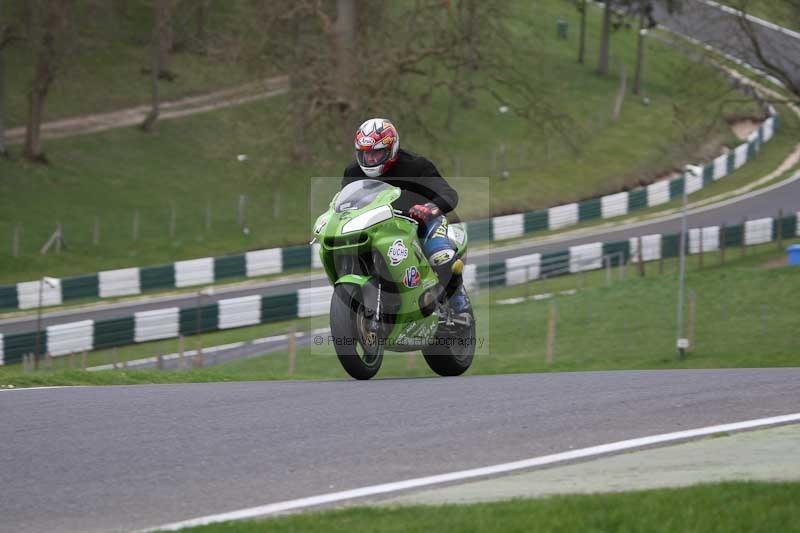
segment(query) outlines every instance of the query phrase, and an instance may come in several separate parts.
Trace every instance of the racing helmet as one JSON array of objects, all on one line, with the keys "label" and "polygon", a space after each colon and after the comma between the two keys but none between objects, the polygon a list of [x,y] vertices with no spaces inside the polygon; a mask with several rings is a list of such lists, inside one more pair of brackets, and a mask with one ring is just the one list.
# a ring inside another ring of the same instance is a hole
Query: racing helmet
[{"label": "racing helmet", "polygon": [[381,118],[374,118],[365,121],[360,125],[355,134],[355,150],[357,162],[365,175],[371,178],[376,178],[384,174],[397,159],[400,146],[399,136],[393,124],[388,120]]}]

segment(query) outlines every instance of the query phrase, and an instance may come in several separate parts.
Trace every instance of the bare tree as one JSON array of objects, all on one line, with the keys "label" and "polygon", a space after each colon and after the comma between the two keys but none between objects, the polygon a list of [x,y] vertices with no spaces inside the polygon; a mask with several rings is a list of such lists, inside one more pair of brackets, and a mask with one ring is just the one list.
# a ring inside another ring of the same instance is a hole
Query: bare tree
[{"label": "bare tree", "polygon": [[31,33],[29,39],[34,57],[34,77],[28,93],[29,108],[25,144],[23,152],[24,157],[32,162],[47,163],[41,142],[40,128],[43,118],[45,99],[67,52],[67,47],[64,40],[70,27],[72,0],[28,0],[27,5],[31,19]]},{"label": "bare tree", "polygon": [[586,30],[587,4],[587,0],[578,0],[577,8],[579,12],[580,16],[579,44],[578,59],[578,63],[582,64],[584,63],[586,43]]}]

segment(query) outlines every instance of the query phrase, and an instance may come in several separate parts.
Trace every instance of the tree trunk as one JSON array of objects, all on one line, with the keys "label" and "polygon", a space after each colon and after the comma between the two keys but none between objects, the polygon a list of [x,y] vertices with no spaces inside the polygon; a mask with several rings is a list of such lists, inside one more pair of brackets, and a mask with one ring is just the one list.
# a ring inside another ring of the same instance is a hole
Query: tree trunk
[{"label": "tree trunk", "polygon": [[206,41],[207,37],[206,32],[207,11],[209,6],[209,0],[198,0],[196,8],[196,33],[197,47],[201,54],[207,54],[207,45]]},{"label": "tree trunk", "polygon": [[598,67],[598,73],[602,76],[608,75],[609,69],[609,45],[610,33],[611,11],[611,0],[605,0],[605,5],[603,15],[601,38],[600,53]]},{"label": "tree trunk", "polygon": [[172,81],[173,77],[169,70],[169,54],[173,48],[174,35],[172,29],[170,17],[171,17],[170,0],[156,0],[155,5],[155,22],[157,34],[156,38],[157,46],[157,73],[160,78]]},{"label": "tree trunk", "polygon": [[645,10],[643,6],[640,6],[639,26],[638,35],[637,50],[636,69],[633,90],[633,94],[640,95],[642,82],[645,39],[644,35],[645,29]]},{"label": "tree trunk", "polygon": [[153,131],[160,112],[159,75],[161,38],[159,13],[160,9],[160,5],[165,0],[157,0],[155,6],[155,20],[151,42],[151,65],[150,69],[151,89],[151,108],[145,119],[140,126],[143,131],[148,132]]},{"label": "tree trunk", "polygon": [[335,75],[337,86],[337,97],[339,117],[339,121],[342,126],[342,141],[349,141],[352,133],[354,117],[354,111],[362,108],[362,102],[357,101],[358,91],[352,90],[352,81],[357,78],[356,52],[356,19],[357,13],[356,0],[337,0],[336,5],[337,13],[334,27],[336,42],[336,54],[337,70]]},{"label": "tree trunk", "polygon": [[[71,0],[50,0],[47,5],[42,37],[31,43],[35,48],[35,66],[33,82],[28,94],[29,110],[25,145],[23,151],[24,157],[32,162],[47,163],[42,147],[40,131],[46,97],[50,87],[55,78],[58,60],[56,38],[64,29],[69,18]],[[34,17],[34,6],[30,5],[31,17]]]},{"label": "tree trunk", "polygon": [[586,28],[586,22],[587,0],[581,0],[579,5],[580,13],[580,21],[579,42],[578,61],[580,64],[584,64],[585,56]]}]

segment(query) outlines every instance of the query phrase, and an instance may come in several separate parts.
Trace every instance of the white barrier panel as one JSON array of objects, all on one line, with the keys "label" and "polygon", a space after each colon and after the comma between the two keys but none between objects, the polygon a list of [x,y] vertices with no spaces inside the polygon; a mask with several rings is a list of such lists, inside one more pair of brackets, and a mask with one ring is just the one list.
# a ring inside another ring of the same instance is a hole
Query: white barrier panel
[{"label": "white barrier panel", "polygon": [[323,315],[329,313],[330,309],[330,303],[334,288],[330,286],[307,288],[298,290],[298,318]]},{"label": "white barrier panel", "polygon": [[274,248],[249,252],[245,253],[247,277],[262,276],[282,272],[282,253],[280,248]]},{"label": "white barrier panel", "polygon": [[685,185],[685,193],[688,195],[693,193],[703,188],[703,180],[702,175],[696,176],[691,173],[687,173],[685,176],[684,187]]},{"label": "white barrier panel", "polygon": [[747,142],[750,143],[756,141],[758,138],[758,130],[755,130],[749,134],[747,138]]},{"label": "white barrier panel", "polygon": [[504,216],[500,216],[492,219],[493,240],[500,240],[522,236],[524,233],[524,214],[521,213]]},{"label": "white barrier panel", "polygon": [[181,261],[174,263],[175,273],[175,287],[183,287],[204,284],[211,284],[214,280],[214,262],[213,258],[201,258],[199,259]]},{"label": "white barrier panel", "polygon": [[4,365],[4,348],[3,335],[4,334],[0,333],[0,366]]},{"label": "white barrier panel", "polygon": [[[661,234],[652,234],[650,235],[645,235],[641,237],[642,248],[641,255],[644,262],[649,261],[661,259],[661,250],[662,246],[661,241],[662,237]],[[631,259],[632,262],[639,262],[639,238],[629,238],[629,240]]]},{"label": "white barrier panel", "polygon": [[261,320],[261,295],[252,295],[243,297],[222,300],[218,302],[218,325],[220,329],[239,327],[249,325],[259,324]]},{"label": "white barrier panel", "polygon": [[570,260],[570,272],[574,273],[582,271],[602,268],[602,242],[573,246],[569,248]]},{"label": "white barrier panel", "polygon": [[41,285],[41,302],[42,306],[47,306],[60,305],[62,301],[61,285],[59,283],[54,287],[45,282],[39,281],[32,281],[28,282],[22,282],[17,284],[17,293],[19,308],[24,309],[36,308],[39,306],[40,288]]},{"label": "white barrier panel", "polygon": [[505,260],[506,276],[506,285],[512,285],[519,284],[540,278],[541,254],[537,253],[509,258]]},{"label": "white barrier panel", "polygon": [[468,291],[477,286],[477,268],[475,264],[465,265],[462,275],[463,285]]},{"label": "white barrier panel", "polygon": [[747,162],[748,144],[740,144],[734,151],[735,157],[734,164],[734,168],[738,169],[742,166]]},{"label": "white barrier panel", "polygon": [[651,207],[669,202],[669,182],[665,180],[662,180],[647,186],[647,203],[648,207]]},{"label": "white barrier panel", "polygon": [[771,117],[765,121],[762,127],[764,128],[763,134],[763,138],[764,142],[769,141],[772,137],[774,133],[774,127],[775,117]]},{"label": "white barrier panel", "polygon": [[770,242],[772,239],[773,223],[773,218],[763,218],[754,220],[746,221],[745,226],[745,232],[744,239],[745,245],[752,245]]},{"label": "white barrier panel", "polygon": [[723,154],[714,159],[713,163],[714,169],[713,176],[713,180],[717,180],[723,177],[727,174],[728,154]]},{"label": "white barrier panel", "polygon": [[720,228],[717,226],[709,226],[711,227],[695,228],[689,230],[689,253],[694,254],[699,253],[701,249],[700,245],[702,235],[702,251],[707,252],[715,251],[719,250],[719,246]]},{"label": "white barrier panel", "polygon": [[321,268],[323,267],[320,255],[321,246],[320,243],[314,243],[312,246],[311,254],[312,268]]},{"label": "white barrier panel", "polygon": [[135,329],[134,336],[134,342],[142,342],[152,340],[177,337],[179,333],[179,308],[174,307],[149,311],[138,312],[134,314]]},{"label": "white barrier panel", "polygon": [[47,348],[49,353],[53,356],[59,356],[93,350],[93,320],[82,321],[50,326],[46,327],[47,335]]},{"label": "white barrier panel", "polygon": [[140,284],[140,275],[139,268],[127,268],[107,271],[102,271],[98,273],[99,285],[99,296],[102,298],[139,294],[141,293]]},{"label": "white barrier panel", "polygon": [[628,212],[628,202],[629,192],[622,192],[614,194],[601,197],[601,208],[602,218],[611,218],[627,214]]},{"label": "white barrier panel", "polygon": [[579,208],[577,203],[572,203],[548,209],[548,228],[552,230],[570,226],[577,224],[579,213]]}]

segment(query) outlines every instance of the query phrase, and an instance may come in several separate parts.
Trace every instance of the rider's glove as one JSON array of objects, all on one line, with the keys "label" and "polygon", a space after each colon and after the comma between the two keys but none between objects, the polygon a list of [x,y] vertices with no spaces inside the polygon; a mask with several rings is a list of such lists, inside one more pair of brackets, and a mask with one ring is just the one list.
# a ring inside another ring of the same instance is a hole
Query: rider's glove
[{"label": "rider's glove", "polygon": [[425,204],[419,204],[412,206],[409,210],[409,216],[414,219],[421,222],[427,222],[442,215],[441,209],[433,203],[427,203]]}]

